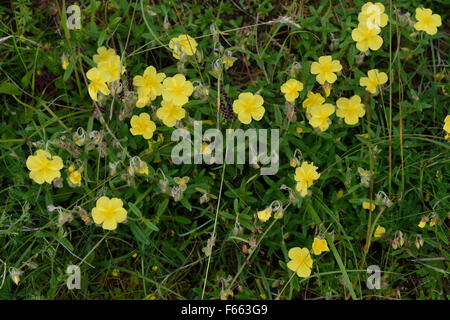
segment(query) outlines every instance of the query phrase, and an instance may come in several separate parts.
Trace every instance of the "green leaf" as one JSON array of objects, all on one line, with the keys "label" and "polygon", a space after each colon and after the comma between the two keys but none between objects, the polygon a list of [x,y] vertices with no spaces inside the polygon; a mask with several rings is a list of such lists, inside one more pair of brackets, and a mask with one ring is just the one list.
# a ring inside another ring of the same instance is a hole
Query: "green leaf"
[{"label": "green leaf", "polygon": [[139,208],[137,208],[137,206],[130,202],[128,202],[128,205],[131,211],[131,212],[135,213],[136,216],[140,218],[144,217],[143,216]]},{"label": "green leaf", "polygon": [[102,45],[106,37],[106,29],[104,29],[100,34],[98,38],[97,45],[99,48]]},{"label": "green leaf", "polygon": [[148,238],[139,226],[138,226],[133,222],[129,224],[130,229],[137,240],[142,243],[147,245],[151,243],[150,242]]},{"label": "green leaf", "polygon": [[158,208],[156,215],[158,217],[160,217],[162,214],[167,208],[169,201],[169,199],[167,199],[163,200],[163,201]]},{"label": "green leaf", "polygon": [[175,216],[174,219],[177,223],[184,224],[190,224],[191,222],[192,221],[188,218],[183,216]]},{"label": "green leaf", "polygon": [[67,68],[64,73],[63,77],[64,83],[69,78],[73,71],[74,67],[73,63],[71,62],[70,62]]},{"label": "green leaf", "polygon": [[59,238],[59,241],[68,249],[72,251],[74,250],[74,249],[72,245],[68,239],[66,238]]},{"label": "green leaf", "polygon": [[159,228],[148,219],[144,218],[143,221],[147,228],[153,231],[159,231]]},{"label": "green leaf", "polygon": [[6,80],[0,84],[0,94],[6,94],[20,96],[22,93],[14,84]]}]

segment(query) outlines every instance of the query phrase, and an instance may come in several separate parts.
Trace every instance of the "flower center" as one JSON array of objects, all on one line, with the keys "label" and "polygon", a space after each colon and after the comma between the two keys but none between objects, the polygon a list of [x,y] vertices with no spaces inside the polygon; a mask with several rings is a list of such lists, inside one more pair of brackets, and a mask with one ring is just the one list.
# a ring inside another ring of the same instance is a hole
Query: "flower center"
[{"label": "flower center", "polygon": [[332,65],[329,63],[324,63],[326,64],[321,64],[320,69],[320,73],[327,74],[332,73]]},{"label": "flower center", "polygon": [[287,91],[288,95],[296,95],[298,90],[297,91],[297,87],[293,86],[289,87],[288,87]]},{"label": "flower center", "polygon": [[423,17],[421,22],[425,25],[430,26],[432,24],[432,20],[430,16],[427,16]]},{"label": "flower center", "polygon": [[156,79],[155,81],[154,77],[150,76],[146,76],[144,79],[144,86],[146,89],[150,89],[150,90],[154,88],[156,85]]},{"label": "flower center", "polygon": [[47,159],[43,159],[40,163],[39,171],[44,174],[49,172],[51,169],[51,162]]},{"label": "flower center", "polygon": [[115,217],[115,213],[116,209],[111,207],[104,207],[103,209],[103,213],[106,219],[107,220],[111,220]]},{"label": "flower center", "polygon": [[171,89],[172,94],[176,95],[177,96],[183,96],[184,92],[184,88],[183,84],[178,83],[174,83]]},{"label": "flower center", "polygon": [[242,110],[244,113],[251,114],[254,110],[255,108],[254,103],[250,102],[252,101],[247,101],[242,104]]},{"label": "flower center", "polygon": [[166,108],[166,113],[167,117],[171,118],[175,118],[176,114],[177,114],[177,110],[176,106],[172,105],[171,105],[167,107]]},{"label": "flower center", "polygon": [[142,132],[146,131],[147,127],[147,122],[143,120],[140,120],[136,125],[137,129],[141,132]]},{"label": "flower center", "polygon": [[357,109],[356,105],[352,104],[347,104],[347,106],[345,108],[346,113],[351,115],[355,114]]}]

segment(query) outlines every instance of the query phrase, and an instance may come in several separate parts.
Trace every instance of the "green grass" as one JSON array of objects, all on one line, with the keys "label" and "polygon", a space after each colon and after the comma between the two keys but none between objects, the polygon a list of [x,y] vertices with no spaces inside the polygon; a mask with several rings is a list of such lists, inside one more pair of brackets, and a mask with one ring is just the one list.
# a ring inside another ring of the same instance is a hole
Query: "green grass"
[{"label": "green grass", "polygon": [[[449,44],[446,1],[382,1],[390,23],[382,29],[383,46],[365,56],[358,51],[350,35],[364,1],[194,1],[190,2],[168,1],[81,1],[81,30],[68,30],[66,26],[68,1],[60,1],[61,6],[45,5],[46,1],[17,0],[0,7],[0,98],[1,104],[0,153],[0,299],[218,299],[231,289],[234,299],[448,299],[450,184],[449,146],[443,127],[449,104]],[[88,94],[86,72],[96,65],[92,57],[100,45],[115,49],[127,71],[122,77],[125,96],[132,95],[130,80],[150,65],[169,76],[184,72],[187,79],[208,88],[209,96],[191,97],[185,107],[187,115],[179,125],[193,131],[193,120],[209,120],[203,128],[280,128],[280,169],[276,175],[264,176],[252,165],[176,165],[171,162],[172,130],[154,117],[157,128],[149,145],[142,137],[130,135],[130,117],[144,111],[152,115],[160,105],[161,97],[142,110],[116,93],[95,104]],[[311,63],[328,54],[344,66],[326,102],[334,104],[339,97],[361,96],[367,113],[356,126],[348,126],[333,113],[329,130],[319,133],[310,126],[302,105],[308,91],[324,92],[309,71]],[[262,120],[248,125],[222,118],[219,105],[234,100],[244,91],[258,93],[264,98],[266,112]],[[37,184],[30,179],[25,160],[38,149],[47,149],[64,160],[61,185]],[[83,221],[82,216],[90,216],[98,196],[120,197],[129,215],[113,232]],[[311,247],[314,237],[320,233],[326,238],[330,251],[313,257],[311,277],[301,278],[287,268],[290,247]],[[302,198],[282,186],[295,190],[294,169],[289,165],[292,156],[301,156],[304,161],[313,161],[321,175],[311,188],[312,195]],[[167,43],[181,33],[195,37],[202,57],[192,56],[183,64],[173,57]],[[415,8],[424,6],[441,15],[443,24],[434,37],[413,29]],[[359,78],[375,67],[390,77],[377,96],[372,96],[359,85]],[[295,104],[295,116],[290,118],[280,86],[292,76],[305,84]],[[282,204],[283,218],[262,223],[255,214],[277,200]],[[73,263],[81,267],[81,290],[67,290],[65,269]],[[381,290],[367,289],[367,266],[378,265],[381,270]],[[150,167],[148,176],[128,174],[130,158],[137,155]],[[190,177],[181,200],[176,202],[170,193],[176,177]],[[69,165],[82,166],[82,185],[74,189],[67,182]],[[439,220],[434,226],[417,227],[422,217],[434,214]],[[231,68],[225,70],[219,59],[228,51],[236,60]],[[90,137],[82,147],[75,143],[81,132],[98,139],[95,145]],[[358,167],[372,172],[367,185],[362,184]],[[378,224],[386,228],[386,236],[374,239],[373,234]],[[364,200],[377,204],[373,213],[361,208]],[[13,267],[21,272],[17,286],[9,274]],[[405,242],[399,248],[392,247],[401,230]],[[62,69],[60,58],[64,53],[70,61],[67,70]],[[74,219],[61,225],[57,220],[68,213]],[[205,254],[209,238],[215,238],[210,255]],[[381,191],[389,199],[390,207],[377,196]],[[210,200],[201,204],[200,197],[208,191]],[[169,184],[167,191],[160,186],[166,178]],[[418,249],[415,243],[420,237],[424,245]],[[61,207],[49,212],[48,205]]]}]

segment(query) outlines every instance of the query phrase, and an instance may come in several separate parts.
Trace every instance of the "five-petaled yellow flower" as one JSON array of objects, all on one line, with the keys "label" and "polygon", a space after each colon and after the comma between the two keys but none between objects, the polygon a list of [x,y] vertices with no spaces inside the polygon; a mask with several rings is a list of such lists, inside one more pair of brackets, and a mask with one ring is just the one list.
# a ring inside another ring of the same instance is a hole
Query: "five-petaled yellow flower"
[{"label": "five-petaled yellow flower", "polygon": [[366,2],[363,6],[358,16],[359,23],[365,23],[367,27],[372,28],[378,28],[386,26],[388,22],[388,16],[384,13],[385,9],[384,4],[379,3]]},{"label": "five-petaled yellow flower", "polygon": [[321,105],[325,102],[325,98],[319,93],[314,93],[311,91],[310,90],[307,94],[307,99],[304,100],[302,104],[303,108],[307,109],[306,110],[306,113],[310,113],[310,109],[315,106]]},{"label": "five-petaled yellow flower", "polygon": [[131,126],[130,131],[132,135],[141,135],[146,139],[150,139],[153,135],[153,134],[156,129],[156,125],[155,124],[150,118],[149,114],[145,113],[141,113],[139,116],[135,115],[131,118],[130,122]]},{"label": "five-petaled yellow flower", "polygon": [[268,207],[265,209],[257,212],[257,215],[260,221],[265,222],[271,217],[272,211],[271,207]]},{"label": "five-petaled yellow flower", "polygon": [[306,278],[310,276],[313,262],[309,250],[306,248],[294,247],[289,250],[288,257],[292,260],[288,262],[287,266],[290,270],[295,272],[300,277]]},{"label": "five-petaled yellow flower", "polygon": [[433,35],[437,33],[437,27],[440,27],[442,23],[440,15],[436,14],[433,14],[431,9],[425,8],[416,8],[416,12],[415,16],[418,21],[418,22],[414,24],[414,28],[419,31],[425,31],[428,35]]},{"label": "five-petaled yellow flower", "polygon": [[362,205],[363,209],[370,210],[370,211],[374,211],[376,207],[374,203],[373,202],[371,203],[366,201],[362,203]]},{"label": "five-petaled yellow flower", "polygon": [[376,94],[377,92],[378,85],[380,85],[384,84],[388,81],[388,77],[386,73],[382,72],[380,72],[376,69],[373,69],[368,71],[368,77],[361,77],[360,80],[360,86],[365,87],[366,87],[366,90],[373,94]]},{"label": "five-petaled yellow flower", "polygon": [[327,130],[331,121],[329,118],[335,111],[335,106],[327,103],[328,104],[324,104],[317,106],[315,106],[310,109],[311,118],[309,120],[310,125],[315,128],[318,128],[323,132]]},{"label": "five-petaled yellow flower", "polygon": [[312,186],[315,180],[319,179],[320,175],[317,171],[318,167],[314,166],[314,163],[302,162],[301,166],[296,168],[294,178],[297,183],[296,186],[296,191],[303,197],[307,196],[308,188]]},{"label": "five-petaled yellow flower", "polygon": [[330,83],[334,83],[337,79],[335,72],[338,72],[342,70],[342,66],[338,60],[332,60],[332,56],[320,56],[318,62],[312,62],[310,70],[311,74],[317,74],[316,79],[318,83],[323,85],[326,82]]},{"label": "five-petaled yellow flower", "polygon": [[298,99],[299,93],[299,92],[303,90],[303,83],[295,79],[290,79],[284,83],[281,87],[281,92],[285,94],[285,99],[289,102],[294,102],[297,97]]},{"label": "five-petaled yellow flower", "polygon": [[357,28],[352,31],[352,39],[357,42],[356,44],[356,48],[361,51],[364,52],[368,50],[376,51],[381,47],[383,43],[383,39],[378,35],[381,31],[381,29],[373,28],[369,28],[365,23],[360,23]]},{"label": "five-petaled yellow flower", "polygon": [[184,75],[180,74],[176,74],[175,76],[166,78],[163,82],[163,88],[162,92],[163,100],[172,102],[173,104],[181,106],[187,103],[189,98],[193,92],[193,86],[191,82],[186,79]]},{"label": "five-petaled yellow flower", "polygon": [[365,111],[364,106],[361,102],[361,98],[357,95],[355,95],[349,99],[345,98],[339,98],[336,102],[337,107],[336,114],[339,118],[344,118],[344,122],[349,125],[354,125],[358,123],[359,119],[365,115]]},{"label": "five-petaled yellow flower", "polygon": [[190,56],[194,55],[197,50],[198,43],[197,43],[195,39],[190,36],[186,34],[183,34],[171,39],[169,43],[169,48],[173,50],[173,55],[176,59],[180,59],[180,55],[181,53],[185,53],[186,55]]},{"label": "five-petaled yellow flower", "polygon": [[45,181],[50,184],[55,178],[59,178],[61,176],[60,171],[63,167],[63,163],[62,159],[58,156],[52,156],[49,152],[39,149],[34,156],[30,155],[27,159],[26,164],[27,168],[30,170],[29,177],[37,183],[42,185]]},{"label": "five-petaled yellow flower", "polygon": [[89,70],[86,74],[86,77],[92,82],[88,85],[88,89],[90,97],[95,101],[97,101],[97,97],[98,91],[99,91],[105,95],[107,95],[111,92],[106,84],[110,79],[110,74],[105,70],[94,67]]},{"label": "five-petaled yellow flower", "polygon": [[183,119],[185,116],[186,112],[183,107],[176,105],[171,102],[168,102],[163,100],[161,103],[162,107],[158,109],[156,114],[159,119],[168,127],[172,127],[176,125],[176,121]]},{"label": "five-petaled yellow flower", "polygon": [[96,202],[96,206],[92,210],[92,215],[93,221],[97,224],[102,224],[103,229],[108,230],[114,230],[117,228],[117,224],[122,222],[126,220],[127,215],[127,211],[123,207],[123,203],[121,199],[115,198],[111,199],[105,196],[99,198]]},{"label": "five-petaled yellow flower", "polygon": [[167,76],[163,73],[157,73],[156,68],[152,66],[150,66],[145,69],[143,76],[138,75],[134,77],[133,82],[134,86],[138,87],[137,91],[138,95],[138,100],[135,107],[141,108],[147,105],[151,101],[155,100],[159,96],[162,94],[163,88],[162,82]]},{"label": "five-petaled yellow flower", "polygon": [[238,99],[233,102],[233,111],[238,115],[238,119],[244,124],[249,124],[253,119],[257,121],[261,120],[265,113],[265,109],[263,106],[264,100],[260,95],[247,92],[241,93],[238,97]]},{"label": "five-petaled yellow flower", "polygon": [[377,227],[374,233],[374,237],[377,238],[381,237],[382,236],[386,233],[386,229],[385,228],[381,226],[377,226]]},{"label": "five-petaled yellow flower", "polygon": [[315,237],[313,242],[312,247],[313,252],[315,255],[319,255],[323,252],[328,252],[329,250],[327,243],[328,242],[324,239],[319,238]]}]

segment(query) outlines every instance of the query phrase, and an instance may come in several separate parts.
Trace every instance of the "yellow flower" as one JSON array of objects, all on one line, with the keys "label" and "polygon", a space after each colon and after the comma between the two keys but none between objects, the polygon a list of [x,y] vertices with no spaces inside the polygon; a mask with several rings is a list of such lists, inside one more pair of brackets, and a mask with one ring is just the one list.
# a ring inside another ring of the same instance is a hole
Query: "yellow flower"
[{"label": "yellow flower", "polygon": [[381,226],[377,226],[377,227],[374,233],[374,237],[377,238],[381,237],[382,235],[386,233],[386,232],[385,228]]},{"label": "yellow flower", "polygon": [[318,62],[312,62],[310,70],[311,74],[317,74],[316,78],[317,82],[323,85],[325,81],[329,83],[334,83],[337,79],[335,72],[338,72],[342,70],[342,66],[338,60],[332,60],[332,56],[320,56]]},{"label": "yellow flower", "polygon": [[102,70],[104,70],[109,73],[110,77],[108,81],[109,82],[115,81],[120,79],[120,75],[124,73],[125,69],[126,68],[121,67],[120,57],[117,55],[113,55],[115,56],[111,56],[108,60],[99,62],[98,64],[98,68]]},{"label": "yellow flower", "polygon": [[388,22],[388,16],[384,13],[385,9],[384,5],[380,3],[367,2],[362,8],[360,14],[358,15],[358,19],[360,23],[365,23],[367,27],[372,28],[378,28],[386,26]]},{"label": "yellow flower", "polygon": [[419,221],[418,227],[423,228],[424,228],[428,220],[428,219],[427,217],[423,217],[420,222]]},{"label": "yellow flower", "polygon": [[150,66],[145,69],[143,76],[138,75],[134,77],[133,82],[134,86],[138,87],[138,99],[136,107],[141,108],[145,106],[150,101],[152,101],[162,94],[163,89],[162,82],[166,76],[164,73],[157,73],[155,67]]},{"label": "yellow flower", "polygon": [[344,193],[343,189],[339,189],[337,193],[337,199],[341,198],[342,196],[343,198]]},{"label": "yellow flower", "polygon": [[205,155],[211,154],[212,151],[211,150],[208,146],[207,144],[203,143],[202,146],[201,153]]},{"label": "yellow flower", "polygon": [[447,115],[445,119],[444,120],[444,125],[443,129],[448,133],[450,133],[450,115]]},{"label": "yellow flower", "polygon": [[175,177],[174,179],[175,183],[177,183],[180,187],[182,192],[184,192],[187,188],[187,184],[189,181],[191,179],[187,176],[185,176],[181,178],[179,177]]},{"label": "yellow flower", "polygon": [[107,61],[112,57],[116,55],[114,49],[108,48],[110,49],[106,49],[104,46],[97,48],[97,54],[93,56],[93,59],[96,64],[99,64],[103,62]]},{"label": "yellow flower", "polygon": [[138,116],[134,115],[131,119],[130,122],[131,126],[130,131],[132,135],[141,135],[146,139],[150,139],[153,135],[154,131],[156,130],[156,126],[154,122],[150,120],[150,115],[146,113],[142,113]]},{"label": "yellow flower", "polygon": [[226,65],[228,68],[232,67],[234,63],[237,59],[229,56],[222,58],[222,63]]},{"label": "yellow flower", "polygon": [[326,82],[324,82],[326,83],[322,86],[325,94],[325,97],[329,97],[329,96],[331,92],[332,87],[330,83]]},{"label": "yellow flower", "polygon": [[96,224],[102,224],[103,229],[108,230],[115,230],[117,227],[117,223],[120,223],[126,220],[127,215],[127,211],[123,207],[123,203],[121,199],[115,198],[111,199],[105,196],[99,198],[96,202],[96,207],[93,208],[91,213],[93,219]]},{"label": "yellow flower", "polygon": [[257,121],[261,120],[265,113],[265,109],[263,106],[264,100],[260,95],[247,92],[241,93],[238,97],[238,99],[233,102],[233,109],[234,113],[238,114],[238,119],[244,124],[249,124],[253,119]]},{"label": "yellow flower", "polygon": [[88,89],[90,97],[95,101],[97,101],[97,95],[98,91],[99,91],[107,96],[110,92],[106,84],[110,79],[110,74],[106,71],[102,69],[98,69],[94,67],[94,68],[90,69],[86,74],[86,77],[92,82],[88,85]]},{"label": "yellow flower", "polygon": [[187,103],[189,97],[193,92],[193,86],[190,81],[186,80],[185,76],[181,74],[174,75],[176,76],[166,78],[163,82],[163,88],[162,92],[163,100],[170,101],[174,104],[181,106]]},{"label": "yellow flower", "polygon": [[302,104],[303,108],[305,108],[307,113],[310,113],[310,109],[315,106],[321,105],[325,102],[325,98],[319,93],[314,93],[311,91],[310,90],[307,94],[307,99],[304,100]]},{"label": "yellow flower", "polygon": [[268,207],[265,209],[257,212],[257,215],[260,221],[265,222],[270,218],[272,213],[272,209],[269,207]]},{"label": "yellow flower", "polygon": [[69,179],[72,184],[76,186],[79,186],[81,183],[81,179],[82,177],[80,172],[76,170],[73,170],[69,175]]},{"label": "yellow flower", "polygon": [[425,8],[416,8],[416,12],[415,16],[418,21],[418,22],[414,24],[414,28],[418,31],[425,31],[428,35],[433,35],[437,33],[437,27],[440,27],[442,23],[440,15],[436,14],[433,14],[431,9]]},{"label": "yellow flower", "polygon": [[130,159],[130,163],[129,172],[130,170],[132,175],[133,175],[135,170],[138,174],[147,175],[148,175],[149,172],[148,165],[138,157],[137,156]]},{"label": "yellow flower", "polygon": [[368,77],[361,77],[360,80],[360,86],[365,87],[366,87],[366,90],[373,94],[376,94],[377,90],[377,86],[385,83],[388,81],[388,77],[386,73],[382,72],[380,72],[376,69],[373,69],[368,71]]},{"label": "yellow flower", "polygon": [[183,34],[171,39],[169,43],[169,48],[173,50],[173,55],[176,59],[180,59],[180,55],[181,53],[185,53],[186,55],[190,56],[194,55],[197,50],[198,42],[190,36],[186,34]]},{"label": "yellow flower", "polygon": [[299,95],[299,91],[303,91],[303,83],[295,79],[290,79],[284,83],[281,87],[281,92],[285,94],[285,99],[289,102],[294,102],[295,100]]},{"label": "yellow flower", "polygon": [[297,167],[298,163],[297,164],[297,160],[294,156],[293,158],[291,158],[290,162],[290,166],[294,168]]},{"label": "yellow flower", "polygon": [[366,201],[362,203],[362,205],[363,209],[370,210],[370,211],[374,211],[376,207],[374,203],[372,202],[373,203],[367,202]]},{"label": "yellow flower", "polygon": [[171,102],[168,102],[163,100],[161,103],[162,107],[157,110],[156,114],[157,116],[167,127],[171,127],[175,126],[177,120],[180,120],[184,118],[186,113],[184,109],[180,106],[176,105]]},{"label": "yellow flower", "polygon": [[61,64],[63,69],[66,70],[69,64],[69,61],[66,55],[64,53],[61,57]]},{"label": "yellow flower", "polygon": [[432,227],[436,224],[437,220],[435,217],[432,217],[429,222],[429,226]]},{"label": "yellow flower", "polygon": [[379,49],[383,43],[383,39],[378,35],[382,29],[372,28],[368,28],[364,23],[360,23],[359,26],[352,31],[352,39],[357,42],[356,44],[356,48],[361,51],[364,52],[370,49],[374,51]]},{"label": "yellow flower", "polygon": [[303,132],[303,128],[299,127],[296,127],[296,131],[299,135],[300,134]]},{"label": "yellow flower", "polygon": [[303,197],[307,195],[308,188],[312,186],[314,181],[315,180],[319,179],[320,175],[317,171],[318,167],[314,166],[314,163],[302,162],[301,166],[296,168],[294,178],[297,183],[296,185],[296,189],[300,194]]},{"label": "yellow flower", "polygon": [[327,130],[331,121],[329,118],[335,111],[335,106],[327,103],[328,104],[318,105],[320,106],[315,106],[310,109],[311,117],[309,120],[310,125],[315,128],[319,128],[322,132]]},{"label": "yellow flower", "polygon": [[310,276],[313,262],[309,250],[306,248],[294,247],[289,250],[288,257],[292,260],[288,262],[287,267],[292,271],[296,272],[299,277],[306,278]]},{"label": "yellow flower", "polygon": [[63,167],[63,163],[62,159],[58,156],[52,156],[49,152],[39,149],[34,156],[30,155],[27,159],[26,164],[27,168],[30,170],[29,177],[37,183],[42,185],[44,182],[51,183],[56,178],[60,178],[60,171]]},{"label": "yellow flower", "polygon": [[339,98],[336,102],[337,107],[336,114],[339,118],[344,118],[344,122],[348,125],[354,125],[358,123],[360,117],[364,117],[365,113],[364,105],[361,102],[361,98],[357,95],[355,95],[349,99],[345,98]]},{"label": "yellow flower", "polygon": [[119,277],[120,275],[120,271],[117,269],[113,269],[111,273],[113,277]]},{"label": "yellow flower", "polygon": [[323,252],[325,252],[329,251],[328,244],[327,246],[327,241],[324,239],[322,239],[315,237],[313,242],[312,247],[313,252],[315,255],[319,255]]}]

